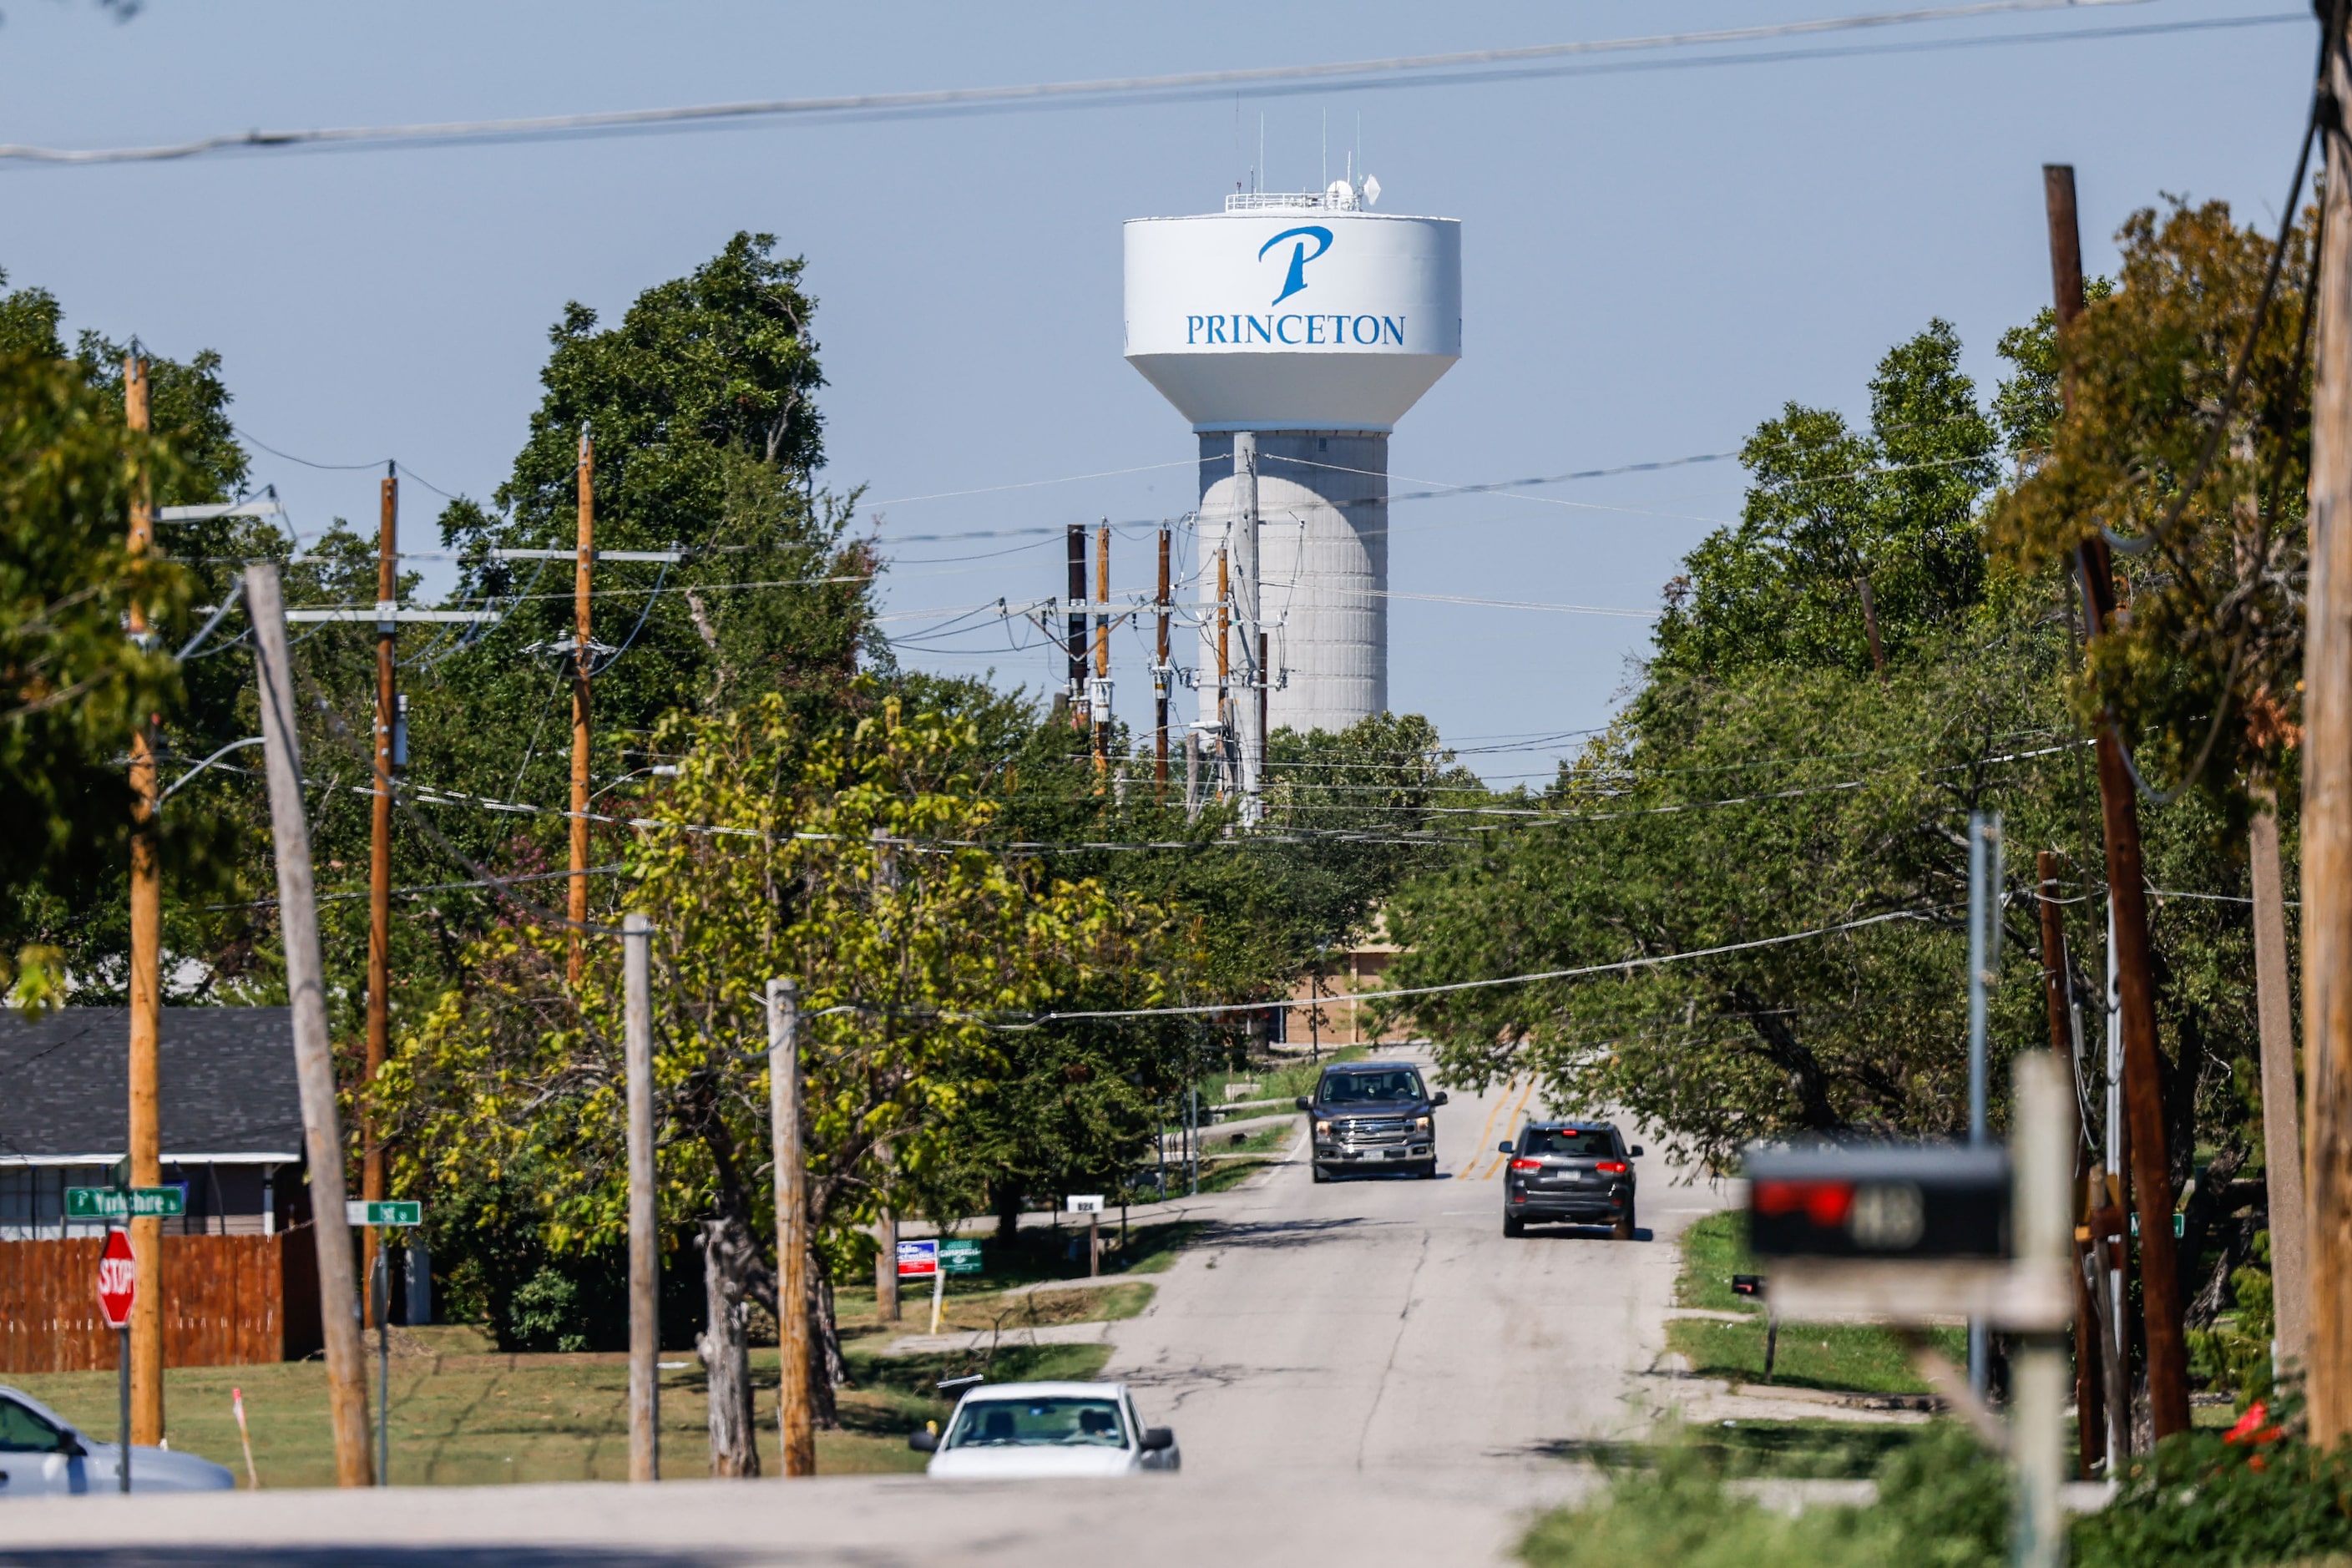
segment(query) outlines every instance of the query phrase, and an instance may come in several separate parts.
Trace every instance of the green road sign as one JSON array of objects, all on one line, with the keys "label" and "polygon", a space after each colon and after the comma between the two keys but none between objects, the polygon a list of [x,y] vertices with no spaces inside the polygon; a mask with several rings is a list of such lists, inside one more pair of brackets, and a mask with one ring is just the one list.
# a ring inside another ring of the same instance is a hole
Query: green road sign
[{"label": "green road sign", "polygon": [[368,1202],[361,1200],[346,1200],[346,1224],[357,1226],[414,1226],[421,1224],[421,1202],[413,1200]]},{"label": "green road sign", "polygon": [[66,1189],[68,1217],[73,1219],[121,1219],[131,1217],[180,1217],[185,1213],[185,1192],[180,1185],[170,1185],[123,1190],[109,1187],[74,1187]]},{"label": "green road sign", "polygon": [[979,1241],[950,1239],[942,1242],[940,1248],[940,1263],[947,1275],[984,1273],[982,1245]]}]

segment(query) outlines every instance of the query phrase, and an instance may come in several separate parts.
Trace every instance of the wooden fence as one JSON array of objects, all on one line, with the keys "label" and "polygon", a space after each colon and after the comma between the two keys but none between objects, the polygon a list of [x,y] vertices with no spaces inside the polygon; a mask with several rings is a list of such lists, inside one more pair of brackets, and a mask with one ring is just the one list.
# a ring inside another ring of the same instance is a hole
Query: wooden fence
[{"label": "wooden fence", "polygon": [[[164,1236],[163,1258],[164,1354],[169,1366],[217,1366],[299,1359],[319,1347],[320,1338],[314,1242],[307,1227],[274,1236]],[[96,1275],[103,1237],[0,1243],[0,1373],[114,1369],[119,1338],[104,1322],[96,1297]]]}]

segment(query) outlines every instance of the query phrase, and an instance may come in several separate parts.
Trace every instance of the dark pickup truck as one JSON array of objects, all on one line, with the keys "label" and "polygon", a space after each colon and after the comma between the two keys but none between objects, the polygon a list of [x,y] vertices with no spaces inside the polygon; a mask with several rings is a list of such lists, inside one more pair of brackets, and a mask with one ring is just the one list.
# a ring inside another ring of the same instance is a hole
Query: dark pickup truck
[{"label": "dark pickup truck", "polygon": [[1445,1092],[1429,1093],[1416,1066],[1396,1062],[1352,1062],[1324,1068],[1314,1094],[1297,1099],[1297,1105],[1310,1115],[1312,1181],[1320,1183],[1339,1173],[1391,1170],[1433,1178],[1438,1170],[1433,1112],[1449,1100]]}]

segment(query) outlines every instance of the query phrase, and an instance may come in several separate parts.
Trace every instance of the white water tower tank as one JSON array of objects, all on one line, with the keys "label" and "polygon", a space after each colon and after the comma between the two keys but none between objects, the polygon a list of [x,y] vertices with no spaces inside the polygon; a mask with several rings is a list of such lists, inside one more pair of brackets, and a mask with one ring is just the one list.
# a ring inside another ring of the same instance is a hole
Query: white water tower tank
[{"label": "white water tower tank", "polygon": [[[1129,221],[1125,225],[1125,357],[1190,420],[1200,440],[1202,587],[1197,601],[1214,595],[1213,560],[1234,521],[1234,432],[1257,433],[1261,617],[1277,684],[1266,694],[1269,727],[1336,731],[1386,710],[1387,443],[1396,421],[1457,361],[1461,343],[1459,222],[1371,212],[1378,184],[1339,181],[1321,192],[1229,195],[1223,213]],[[1201,668],[1214,671],[1214,625],[1204,627]],[[1203,719],[1212,718],[1211,672],[1202,675]]]}]

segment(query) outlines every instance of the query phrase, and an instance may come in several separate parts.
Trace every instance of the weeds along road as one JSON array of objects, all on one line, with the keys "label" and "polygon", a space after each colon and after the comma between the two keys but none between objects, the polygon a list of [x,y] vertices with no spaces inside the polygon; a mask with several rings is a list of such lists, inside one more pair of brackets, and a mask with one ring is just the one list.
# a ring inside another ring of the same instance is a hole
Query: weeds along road
[{"label": "weeds along road", "polygon": [[1111,1483],[939,1484],[916,1476],[768,1481],[214,1494],[195,1498],[53,1499],[0,1505],[0,1564],[155,1568],[234,1559],[261,1568],[304,1563],[623,1568],[1055,1563],[1107,1559],[1137,1568],[1343,1560],[1363,1568],[1502,1563],[1530,1510],[1574,1493],[1580,1474],[1565,1461],[1583,1440],[1639,1435],[1650,1421],[1637,1384],[1661,1346],[1680,1229],[1723,1201],[1713,1189],[1683,1185],[1655,1152],[1639,1162],[1641,1237],[1622,1243],[1595,1229],[1503,1237],[1496,1143],[1538,1110],[1523,1082],[1482,1098],[1460,1093],[1438,1113],[1442,1179],[1358,1178],[1315,1185],[1297,1155],[1236,1191],[1165,1206],[1207,1222],[1143,1316],[1113,1325],[1109,1375],[1134,1383],[1145,1420],[1174,1426],[1184,1449],[1184,1473]]}]

